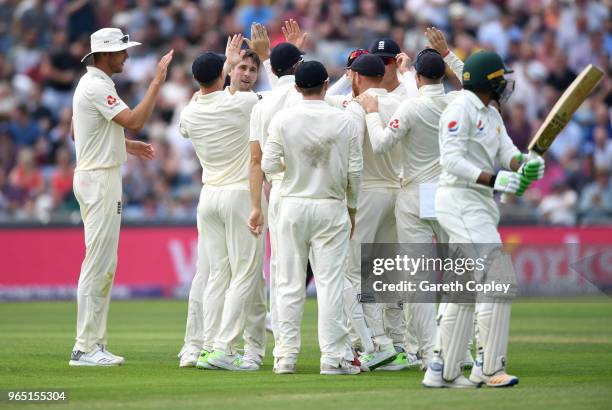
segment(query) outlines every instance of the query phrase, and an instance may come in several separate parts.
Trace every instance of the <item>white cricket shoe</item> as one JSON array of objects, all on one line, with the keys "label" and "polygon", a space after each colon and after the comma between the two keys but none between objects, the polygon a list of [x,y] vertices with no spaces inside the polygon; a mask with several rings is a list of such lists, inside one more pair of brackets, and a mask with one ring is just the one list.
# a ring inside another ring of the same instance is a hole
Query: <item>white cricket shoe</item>
[{"label": "white cricket shoe", "polygon": [[507,374],[503,369],[490,376],[484,375],[482,367],[482,361],[478,357],[471,372],[469,379],[470,381],[479,385],[485,384],[490,387],[510,387],[515,385],[519,383],[518,377],[511,375]]},{"label": "white cricket shoe", "polygon": [[276,374],[295,374],[297,370],[296,369],[296,365],[297,364],[275,359],[275,363],[274,365],[273,372]]},{"label": "white cricket shoe", "polygon": [[219,351],[214,351],[210,353],[207,359],[208,363],[214,366],[224,369],[232,371],[255,371],[259,370],[259,365],[251,362],[245,361],[243,359],[240,355],[235,354],[233,355],[229,355]]},{"label": "white cricket shoe", "polygon": [[250,363],[254,364],[259,367],[258,368],[262,366],[263,362],[263,357],[256,353],[250,352],[246,352],[244,356],[242,357],[242,361],[246,363]]},{"label": "white cricket shoe", "polygon": [[92,352],[87,353],[74,349],[71,354],[71,359],[69,362],[69,366],[102,366],[100,367],[117,366],[123,364],[125,360],[121,357],[115,356],[97,346]]},{"label": "white cricket shoe", "polygon": [[179,367],[182,368],[196,367],[200,353],[197,351],[190,351],[186,349],[182,349],[178,356],[179,358]]},{"label": "white cricket shoe", "polygon": [[320,374],[325,375],[355,375],[360,373],[360,367],[353,365],[346,360],[342,359],[338,365],[332,365],[325,363],[321,363],[320,368]]},{"label": "white cricket shoe", "polygon": [[116,355],[106,349],[106,345],[102,344],[97,344],[97,345],[101,350],[120,361],[122,365],[124,362],[125,364],[125,358],[121,356]]},{"label": "white cricket shoe", "polygon": [[360,367],[361,371],[367,372],[372,371],[379,367],[394,361],[398,353],[393,346],[392,346],[387,349],[369,354],[365,353],[359,356]]},{"label": "white cricket shoe", "polygon": [[457,388],[461,389],[466,388],[475,388],[479,387],[478,384],[474,384],[464,376],[461,375],[451,382],[448,382],[443,379],[443,362],[441,358],[435,357],[430,363],[425,374],[422,384],[424,387],[431,388]]}]

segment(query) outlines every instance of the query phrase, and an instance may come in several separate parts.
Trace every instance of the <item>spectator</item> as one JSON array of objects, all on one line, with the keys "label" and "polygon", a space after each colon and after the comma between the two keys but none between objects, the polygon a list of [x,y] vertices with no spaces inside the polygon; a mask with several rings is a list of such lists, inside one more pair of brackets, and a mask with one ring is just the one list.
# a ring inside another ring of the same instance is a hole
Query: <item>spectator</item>
[{"label": "spectator", "polygon": [[25,105],[21,105],[12,111],[12,118],[8,125],[8,131],[15,144],[22,146],[33,146],[40,135],[40,129],[37,122],[33,119],[31,117]]},{"label": "spectator", "polygon": [[64,201],[72,192],[74,166],[71,158],[71,154],[67,147],[58,148],[56,155],[56,162],[57,166],[51,178],[51,193],[53,201],[53,208],[56,209],[60,208]]},{"label": "spectator", "polygon": [[586,225],[593,224],[597,224],[612,223],[612,184],[610,181],[610,173],[609,169],[599,169],[596,173],[595,181],[586,186],[582,191],[580,196],[579,213],[581,217],[581,223]]},{"label": "spectator", "polygon": [[242,32],[246,37],[250,37],[250,28],[252,23],[257,22],[266,25],[274,18],[274,12],[273,8],[265,4],[263,0],[251,0],[248,5],[241,7],[238,11],[237,19],[239,24],[242,28]]},{"label": "spectator", "polygon": [[594,130],[594,142],[595,146],[593,155],[594,157],[594,164],[597,169],[612,171],[612,140],[611,140],[607,129],[602,126],[597,126]]},{"label": "spectator", "polygon": [[552,192],[542,200],[539,207],[539,211],[546,223],[553,225],[560,225],[571,226],[575,224],[576,218],[576,212],[577,194],[563,181],[557,181],[553,186]]},{"label": "spectator", "polygon": [[36,199],[36,196],[42,193],[44,188],[44,179],[42,174],[35,161],[34,152],[29,148],[22,148],[18,154],[17,165],[13,169],[9,176],[9,181],[12,187],[18,190],[21,194],[21,199],[25,201]]},{"label": "spectator", "polygon": [[510,113],[510,117],[506,119],[506,128],[511,138],[515,145],[521,152],[527,152],[527,147],[533,136],[532,131],[532,127],[525,115],[525,106],[521,103],[517,103],[512,106]]}]

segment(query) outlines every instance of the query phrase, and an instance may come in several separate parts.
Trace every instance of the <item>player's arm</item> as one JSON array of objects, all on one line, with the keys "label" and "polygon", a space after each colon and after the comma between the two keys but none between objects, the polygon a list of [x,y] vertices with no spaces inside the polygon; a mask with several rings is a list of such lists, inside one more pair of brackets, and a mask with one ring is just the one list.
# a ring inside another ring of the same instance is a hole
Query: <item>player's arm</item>
[{"label": "player's arm", "polygon": [[249,182],[251,205],[251,212],[248,221],[248,227],[252,234],[257,236],[263,232],[264,218],[261,206],[261,195],[264,178],[264,174],[261,167],[262,155],[261,147],[259,141],[250,141],[250,152],[251,156],[250,163]]},{"label": "player's arm", "polygon": [[326,96],[333,96],[344,95],[347,89],[349,89],[351,85],[350,81],[346,74],[344,74],[335,82],[331,85],[327,91]]},{"label": "player's arm", "polygon": [[156,74],[153,80],[149,86],[141,102],[132,111],[128,106],[112,118],[114,122],[131,131],[138,132],[143,128],[144,124],[151,114],[154,108],[158,93],[162,85],[166,78],[168,66],[172,60],[173,54],[173,49],[162,57],[158,64]]},{"label": "player's arm", "polygon": [[406,117],[403,113],[404,104],[401,104],[391,118],[389,123],[384,129],[378,110],[378,98],[367,94],[363,94],[355,99],[366,112],[366,125],[371,144],[374,152],[380,154],[390,151],[408,131],[410,127]]},{"label": "player's arm", "polygon": [[275,174],[284,171],[284,164],[282,160],[284,156],[284,150],[280,135],[280,127],[277,120],[278,118],[278,113],[271,122],[268,131],[268,138],[264,146],[261,164],[262,171],[267,174]]},{"label": "player's arm", "polygon": [[440,53],[448,67],[452,70],[455,75],[461,82],[464,64],[450,49],[443,33],[438,29],[434,27],[430,27],[426,29],[425,34],[431,47]]},{"label": "player's arm", "polygon": [[[361,145],[358,140],[357,133],[353,130],[349,130],[350,137],[349,140],[349,156],[348,177],[346,195],[347,204],[349,215],[351,222],[351,230],[350,237],[352,237],[355,227],[355,215],[357,211],[358,197],[360,191],[361,175],[363,164]],[[349,128],[353,128],[352,124],[349,123]]]},{"label": "player's arm", "polygon": [[155,155],[155,151],[152,145],[142,141],[132,140],[126,138],[125,142],[126,144],[126,151],[130,154],[138,157],[144,159],[150,160],[154,159]]}]

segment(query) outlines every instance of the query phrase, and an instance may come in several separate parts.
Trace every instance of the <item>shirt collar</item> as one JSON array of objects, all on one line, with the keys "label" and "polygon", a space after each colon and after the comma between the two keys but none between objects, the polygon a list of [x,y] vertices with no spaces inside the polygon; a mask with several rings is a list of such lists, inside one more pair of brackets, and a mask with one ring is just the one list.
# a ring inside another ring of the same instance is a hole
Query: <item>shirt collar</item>
[{"label": "shirt collar", "polygon": [[218,96],[223,93],[228,93],[226,94],[231,95],[228,89],[225,89],[217,91],[205,95],[201,94],[201,90],[197,95],[196,102],[201,103],[206,103],[213,100]]},{"label": "shirt collar", "polygon": [[301,104],[312,105],[326,105],[327,107],[327,102],[326,104],[325,100],[306,100],[302,99],[300,102]]},{"label": "shirt collar", "polygon": [[278,86],[289,86],[295,84],[295,76],[293,75],[287,75],[280,77],[278,80]]},{"label": "shirt collar", "polygon": [[429,85],[424,85],[420,87],[418,91],[420,96],[429,96],[444,95],[444,86],[441,84],[427,84]]},{"label": "shirt collar", "polygon": [[105,72],[98,68],[90,65],[91,66],[87,66],[86,68],[88,72],[96,75],[99,75],[104,78],[103,79],[112,83],[112,80]]},{"label": "shirt collar", "polygon": [[464,91],[467,95],[468,100],[474,105],[475,105],[478,110],[483,110],[487,108],[484,104],[476,94],[468,90],[464,90]]},{"label": "shirt collar", "polygon": [[379,96],[380,95],[384,95],[388,94],[388,91],[386,89],[382,88],[369,88],[369,89],[365,91],[368,92],[370,94]]}]

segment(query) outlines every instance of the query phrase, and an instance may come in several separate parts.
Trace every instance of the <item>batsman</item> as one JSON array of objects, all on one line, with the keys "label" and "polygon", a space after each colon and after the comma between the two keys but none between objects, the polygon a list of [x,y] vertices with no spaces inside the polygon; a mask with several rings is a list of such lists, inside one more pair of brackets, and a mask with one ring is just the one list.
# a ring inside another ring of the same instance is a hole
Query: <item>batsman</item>
[{"label": "batsman", "polygon": [[[469,253],[468,257],[481,257],[487,253],[488,267],[480,279],[487,281],[487,276],[495,273],[505,278],[513,278],[514,273],[509,256],[503,253],[501,238],[498,231],[499,211],[493,196],[494,191],[521,196],[532,182],[543,177],[544,161],[540,156],[530,156],[527,161],[510,139],[498,109],[503,101],[507,100],[514,88],[514,82],[506,76],[513,71],[506,68],[500,56],[491,51],[481,51],[471,55],[465,62],[463,73],[463,89],[458,97],[452,101],[441,115],[439,127],[440,162],[442,170],[435,199],[435,207],[438,220],[444,231],[448,233],[450,246]],[[474,303],[450,303],[440,324],[438,341],[433,358],[422,381],[425,387],[471,388],[486,384],[492,387],[512,386],[518,383],[518,378],[506,373],[505,368],[509,329],[511,295],[500,293],[490,297],[476,299],[479,336],[478,356],[468,381],[462,374],[461,363],[464,357],[474,316]]]}]

